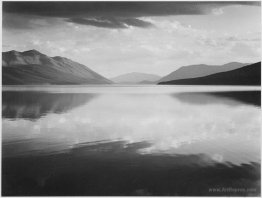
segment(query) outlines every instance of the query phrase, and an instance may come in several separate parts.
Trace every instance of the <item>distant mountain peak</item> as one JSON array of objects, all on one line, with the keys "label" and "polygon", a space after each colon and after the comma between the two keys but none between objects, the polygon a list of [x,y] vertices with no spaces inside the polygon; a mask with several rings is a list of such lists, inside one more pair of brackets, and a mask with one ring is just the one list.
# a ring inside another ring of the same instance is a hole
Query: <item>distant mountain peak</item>
[{"label": "distant mountain peak", "polygon": [[132,73],[128,73],[117,76],[113,78],[111,78],[112,81],[117,83],[132,84],[140,84],[142,82],[149,82],[153,83],[159,80],[161,77],[157,75],[153,74],[144,73],[138,72],[130,72]]},{"label": "distant mountain peak", "polygon": [[223,65],[232,64],[239,64],[239,62],[235,61],[231,61],[233,62],[229,62]]},{"label": "distant mountain peak", "polygon": [[[248,65],[250,63],[230,62],[223,65],[223,66],[242,65],[244,66],[244,65]],[[250,64],[251,64],[251,63]]]},{"label": "distant mountain peak", "polygon": [[201,66],[199,67],[205,66],[209,66],[206,64],[197,64],[193,65],[189,65],[180,67],[181,68],[192,67],[192,66],[196,67]]},{"label": "distant mountain peak", "polygon": [[21,53],[15,50],[12,50],[10,51],[3,52],[3,53],[11,55],[19,55]]},{"label": "distant mountain peak", "polygon": [[141,72],[131,72],[126,74],[141,74],[152,75],[154,74],[150,74]]},{"label": "distant mountain peak", "polygon": [[41,53],[40,52],[34,49],[30,50],[29,50],[21,52],[23,55],[45,55]]},{"label": "distant mountain peak", "polygon": [[11,50],[11,51],[4,52],[7,53],[19,53],[19,52],[15,50]]},{"label": "distant mountain peak", "polygon": [[53,56],[55,57],[51,57],[56,60],[61,61],[67,60],[68,61],[73,61],[65,57],[59,56]]},{"label": "distant mountain peak", "polygon": [[4,54],[15,55],[15,56],[28,55],[32,56],[39,55],[45,55],[43,54],[38,51],[34,49],[30,50],[29,50],[21,52],[14,50],[3,52]]},{"label": "distant mountain peak", "polygon": [[58,59],[65,59],[65,57],[58,56],[55,56],[51,58]]}]

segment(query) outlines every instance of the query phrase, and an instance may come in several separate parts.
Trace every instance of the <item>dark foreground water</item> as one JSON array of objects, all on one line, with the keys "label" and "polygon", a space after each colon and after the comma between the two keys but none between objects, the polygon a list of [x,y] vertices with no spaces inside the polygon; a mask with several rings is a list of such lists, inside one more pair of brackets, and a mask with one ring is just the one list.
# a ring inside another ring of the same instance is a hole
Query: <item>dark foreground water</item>
[{"label": "dark foreground water", "polygon": [[127,196],[131,195],[194,196],[260,196],[260,91],[245,91],[230,87],[194,87],[150,86],[148,87],[86,87],[76,88],[46,87],[8,88],[3,90],[2,95],[2,195],[8,196],[45,195],[62,195]]}]

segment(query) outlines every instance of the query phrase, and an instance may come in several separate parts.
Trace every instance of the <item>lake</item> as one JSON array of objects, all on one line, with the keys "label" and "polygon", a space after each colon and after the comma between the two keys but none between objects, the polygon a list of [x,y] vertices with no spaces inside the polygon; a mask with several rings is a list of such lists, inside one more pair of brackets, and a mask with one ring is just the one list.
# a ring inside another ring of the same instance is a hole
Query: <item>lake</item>
[{"label": "lake", "polygon": [[260,196],[260,116],[261,110],[260,87],[214,86],[151,86],[19,86],[3,87],[2,96],[2,195],[9,196],[56,196],[60,195],[67,196],[209,196]]}]

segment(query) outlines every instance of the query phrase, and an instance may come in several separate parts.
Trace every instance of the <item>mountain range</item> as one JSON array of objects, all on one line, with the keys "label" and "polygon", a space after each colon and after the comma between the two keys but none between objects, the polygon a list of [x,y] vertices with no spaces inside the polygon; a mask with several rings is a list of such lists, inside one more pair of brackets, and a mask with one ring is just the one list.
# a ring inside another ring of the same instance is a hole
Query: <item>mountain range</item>
[{"label": "mountain range", "polygon": [[239,68],[228,71],[219,72],[214,74],[198,77],[185,78],[181,79],[176,79],[164,82],[160,82],[159,84],[163,84],[172,85],[170,84],[179,85],[261,85],[261,62],[257,62],[257,63],[246,65]]},{"label": "mountain range", "polygon": [[59,85],[66,84],[110,84],[114,83],[121,84],[162,84],[195,85],[261,85],[261,62],[255,63],[254,64],[233,62],[222,65],[205,65],[205,64],[185,66],[181,67],[175,71],[161,78],[160,76],[152,74],[135,72],[125,74],[115,77],[110,80],[95,72],[84,65],[71,60],[67,58],[58,56],[50,57],[35,50],[20,52],[12,50],[7,52],[2,52],[2,85],[32,85],[55,84]]},{"label": "mountain range", "polygon": [[156,84],[156,83],[161,77],[157,75],[144,73],[134,72],[130,73],[129,73],[121,75],[118,76],[110,79],[112,81],[116,83],[127,84]]},{"label": "mountain range", "polygon": [[5,85],[38,84],[36,85],[43,84],[111,84],[112,82],[99,74],[93,71],[84,65],[78,63],[66,58],[58,56],[54,57],[50,57],[39,52],[35,50],[31,50],[22,52],[15,51],[2,52],[2,84]]},{"label": "mountain range", "polygon": [[209,65],[203,64],[195,65],[183,66],[178,69],[175,71],[165,76],[158,81],[159,83],[174,80],[184,79],[201,77],[217,73],[222,72],[233,70],[244,66],[249,64],[247,63],[246,63],[233,62],[222,65]]}]

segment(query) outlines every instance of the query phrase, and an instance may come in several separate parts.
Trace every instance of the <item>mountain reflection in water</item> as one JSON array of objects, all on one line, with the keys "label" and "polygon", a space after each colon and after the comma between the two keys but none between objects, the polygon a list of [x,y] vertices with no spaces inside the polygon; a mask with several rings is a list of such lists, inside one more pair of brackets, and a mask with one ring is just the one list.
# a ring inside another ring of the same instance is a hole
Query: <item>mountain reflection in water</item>
[{"label": "mountain reflection in water", "polygon": [[96,96],[88,94],[80,93],[82,94],[72,93],[59,93],[37,92],[29,91],[25,92],[7,91],[2,92],[2,118],[9,118],[13,119],[20,118],[32,120],[38,119],[43,116],[49,113],[62,113],[70,110],[77,107],[85,104]]},{"label": "mountain reflection in water", "polygon": [[[260,91],[204,92],[187,92],[163,94],[137,94],[109,93],[105,94],[40,92],[34,91],[27,92],[3,91],[2,114],[3,118],[2,143],[2,195],[24,196],[29,195],[79,195],[84,196],[91,195],[95,196],[140,195],[164,196],[168,195],[179,196],[260,196]],[[214,192],[211,188],[227,188],[246,189],[243,191],[234,191]]]},{"label": "mountain reflection in water", "polygon": [[185,93],[187,92],[181,93],[179,93],[172,95],[183,102],[186,102],[198,104],[212,104],[218,103],[232,105],[241,105],[241,103],[243,103],[257,106],[261,106],[261,92],[259,91],[229,91],[225,92],[193,92]]}]

